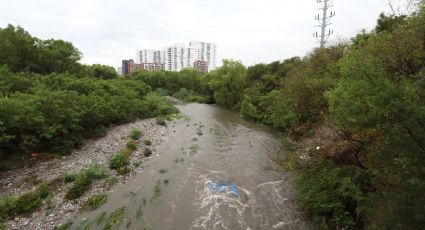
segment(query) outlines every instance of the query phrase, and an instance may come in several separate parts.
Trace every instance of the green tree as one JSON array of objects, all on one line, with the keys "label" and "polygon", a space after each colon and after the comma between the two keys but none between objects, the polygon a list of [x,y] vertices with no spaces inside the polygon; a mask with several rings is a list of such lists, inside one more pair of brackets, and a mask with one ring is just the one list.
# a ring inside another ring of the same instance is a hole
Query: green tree
[{"label": "green tree", "polygon": [[215,102],[219,105],[229,109],[238,110],[241,102],[242,96],[243,91],[246,84],[246,70],[244,66],[239,62],[230,60],[223,60],[223,66],[211,73],[211,80],[209,83],[210,88],[213,90]]},{"label": "green tree", "polygon": [[102,79],[113,79],[118,77],[118,75],[116,71],[113,67],[104,65],[97,64],[93,64],[90,68],[94,77]]}]

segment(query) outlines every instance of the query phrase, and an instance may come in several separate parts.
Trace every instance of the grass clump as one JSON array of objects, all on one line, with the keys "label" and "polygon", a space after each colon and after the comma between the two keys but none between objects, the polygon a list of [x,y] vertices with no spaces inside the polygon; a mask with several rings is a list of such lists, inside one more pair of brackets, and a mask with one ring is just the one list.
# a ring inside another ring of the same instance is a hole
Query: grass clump
[{"label": "grass clump", "polygon": [[157,118],[156,116],[156,124],[166,126],[166,118],[162,116],[158,116]]},{"label": "grass clump", "polygon": [[94,195],[89,198],[85,204],[85,207],[92,210],[96,209],[102,205],[107,202],[108,196],[105,194],[101,194],[103,195]]},{"label": "grass clump", "polygon": [[137,149],[137,143],[133,140],[129,141],[126,145],[126,146],[129,150],[134,151]]},{"label": "grass clump", "polygon": [[143,152],[144,156],[146,157],[150,157],[152,154],[152,150],[148,148],[145,148]]},{"label": "grass clump", "polygon": [[10,218],[23,213],[29,213],[33,211],[41,206],[44,200],[51,196],[51,189],[46,184],[42,184],[34,191],[28,192],[23,194],[19,196],[8,197],[0,199],[0,219],[5,218]]},{"label": "grass clump", "polygon": [[107,172],[106,168],[101,165],[97,164],[94,164],[83,170],[78,174],[77,174],[75,179],[74,184],[68,191],[65,197],[65,198],[69,200],[73,200],[78,198],[86,192],[90,187],[94,180],[98,180],[106,177],[107,176]]},{"label": "grass clump", "polygon": [[142,135],[143,135],[141,131],[136,129],[132,130],[132,131],[130,135],[131,139],[135,140],[139,140]]},{"label": "grass clump", "polygon": [[105,180],[104,187],[109,190],[110,189],[116,184],[118,183],[118,178],[114,176],[114,177],[109,178]]},{"label": "grass clump", "polygon": [[148,146],[152,145],[152,141],[150,140],[144,140],[144,144]]},{"label": "grass clump", "polygon": [[62,177],[63,184],[64,183],[70,183],[75,181],[76,177],[76,175],[74,174],[69,173],[65,173]]},{"label": "grass clump", "polygon": [[128,158],[131,152],[127,150],[123,150],[113,155],[109,158],[109,167],[114,170],[121,175],[122,175],[128,172],[129,168],[128,170],[129,161]]}]

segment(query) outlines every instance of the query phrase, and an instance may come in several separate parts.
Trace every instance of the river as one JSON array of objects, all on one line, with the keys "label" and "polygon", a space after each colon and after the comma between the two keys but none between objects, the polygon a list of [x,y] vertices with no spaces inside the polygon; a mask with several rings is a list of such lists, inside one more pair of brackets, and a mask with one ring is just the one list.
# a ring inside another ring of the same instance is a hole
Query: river
[{"label": "river", "polygon": [[[108,220],[114,224],[113,228],[124,229],[184,230],[211,229],[313,229],[303,213],[298,211],[291,183],[291,174],[272,161],[270,156],[284,152],[277,134],[272,129],[244,120],[236,113],[224,110],[212,105],[190,103],[176,105],[185,116],[185,118],[167,123],[172,132],[171,136],[154,151],[154,156],[144,162],[140,167],[140,171],[131,176],[125,185],[117,185],[108,195],[108,202],[95,211],[80,213],[74,220],[73,230],[85,226],[90,229],[103,229],[110,214],[115,210],[115,217]],[[101,215],[105,212],[106,216]]]}]

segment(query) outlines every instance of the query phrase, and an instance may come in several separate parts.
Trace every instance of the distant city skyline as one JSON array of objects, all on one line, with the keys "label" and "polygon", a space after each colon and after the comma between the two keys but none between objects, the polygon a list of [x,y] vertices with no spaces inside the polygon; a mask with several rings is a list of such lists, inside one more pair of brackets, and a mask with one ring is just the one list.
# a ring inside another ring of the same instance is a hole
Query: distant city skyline
[{"label": "distant city skyline", "polygon": [[[279,0],[218,0],[209,2],[190,0],[168,0],[152,1],[142,0],[138,1],[130,0],[114,1],[110,0],[72,1],[59,1],[50,0],[36,1],[22,0],[17,4],[0,4],[0,27],[5,28],[7,24],[20,25],[33,35],[42,39],[61,39],[72,42],[83,54],[82,63],[89,64],[101,63],[116,67],[120,65],[121,59],[133,57],[135,50],[139,47],[162,48],[164,44],[179,43],[192,40],[213,41],[219,48],[217,55],[217,66],[221,65],[221,59],[241,60],[244,65],[251,65],[255,63],[267,63],[297,56],[302,56],[319,45],[311,33],[316,32],[314,16],[318,14],[316,0],[283,1]],[[336,34],[330,40],[348,39],[363,29],[372,30],[380,13],[390,11],[387,0],[335,0],[333,9],[336,13],[332,28]]]},{"label": "distant city skyline", "polygon": [[[136,50],[136,54],[134,58],[136,64],[145,64],[149,63],[154,64],[163,64],[165,70],[170,71],[179,71],[186,68],[194,68],[197,66],[208,71],[215,70],[217,63],[217,47],[215,43],[200,41],[190,41],[188,45],[181,43],[176,43],[172,45],[166,46],[162,49],[154,49],[148,48],[140,49]],[[205,64],[198,63],[200,61],[205,62]]]}]

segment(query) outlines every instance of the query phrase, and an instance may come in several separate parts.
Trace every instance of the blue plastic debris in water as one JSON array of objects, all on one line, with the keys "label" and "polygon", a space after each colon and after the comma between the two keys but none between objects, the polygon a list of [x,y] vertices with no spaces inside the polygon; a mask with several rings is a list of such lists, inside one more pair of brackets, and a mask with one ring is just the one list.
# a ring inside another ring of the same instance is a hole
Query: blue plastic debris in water
[{"label": "blue plastic debris in water", "polygon": [[232,183],[228,182],[212,182],[208,184],[208,188],[210,192],[230,193],[232,193],[238,197],[239,198],[240,198],[240,194],[236,185]]}]

